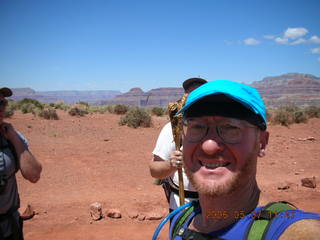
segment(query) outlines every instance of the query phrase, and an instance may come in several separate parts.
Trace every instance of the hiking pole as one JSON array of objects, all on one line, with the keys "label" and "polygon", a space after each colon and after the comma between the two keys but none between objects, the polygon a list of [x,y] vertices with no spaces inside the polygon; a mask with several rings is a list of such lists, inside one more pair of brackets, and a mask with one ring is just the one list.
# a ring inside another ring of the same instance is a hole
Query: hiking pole
[{"label": "hiking pole", "polygon": [[[169,115],[171,123],[174,142],[175,142],[176,150],[180,151],[180,150],[182,143],[181,133],[182,127],[182,114],[176,115],[176,114],[184,105],[186,101],[188,94],[184,94],[181,99],[176,102],[169,103],[168,107]],[[184,205],[185,202],[184,189],[183,177],[182,168],[178,168],[179,189],[179,200],[180,206]]]}]

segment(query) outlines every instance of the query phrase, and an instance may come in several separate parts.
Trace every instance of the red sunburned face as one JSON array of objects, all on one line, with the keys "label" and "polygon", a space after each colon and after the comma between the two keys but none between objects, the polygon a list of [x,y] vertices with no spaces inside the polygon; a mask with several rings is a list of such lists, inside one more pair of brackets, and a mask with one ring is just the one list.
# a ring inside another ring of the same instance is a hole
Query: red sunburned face
[{"label": "red sunburned face", "polygon": [[0,96],[0,123],[3,122],[3,121],[5,114],[7,103],[6,99],[5,98],[1,93]]},{"label": "red sunburned face", "polygon": [[[262,132],[256,128],[248,128],[243,131],[242,141],[235,144],[225,144],[218,135],[215,129],[210,129],[205,137],[200,142],[191,142],[186,139],[183,142],[183,152],[185,168],[187,174],[191,182],[199,193],[214,196],[220,196],[230,193],[247,183],[249,179],[255,178],[256,166],[256,162],[260,147],[261,136]],[[228,118],[220,117],[200,117],[196,119],[215,125],[217,121],[225,120]]]}]

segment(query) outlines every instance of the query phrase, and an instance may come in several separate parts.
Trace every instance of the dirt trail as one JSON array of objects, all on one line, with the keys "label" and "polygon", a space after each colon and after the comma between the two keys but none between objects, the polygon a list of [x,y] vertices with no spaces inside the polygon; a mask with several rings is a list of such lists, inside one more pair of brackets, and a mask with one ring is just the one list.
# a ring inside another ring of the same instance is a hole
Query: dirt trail
[{"label": "dirt trail", "polygon": [[[154,119],[154,127],[134,129],[123,126],[118,126],[119,116],[111,114],[94,114],[83,117],[72,117],[64,112],[59,111],[60,120],[56,121],[43,120],[30,114],[22,114],[18,112],[9,120],[17,130],[21,132],[29,139],[31,150],[43,165],[43,171],[41,179],[37,184],[32,184],[26,181],[18,174],[18,178],[22,211],[29,202],[35,208],[37,215],[30,220],[26,221],[24,231],[26,240],[59,240],[132,239],[141,240],[150,239],[156,227],[160,221],[147,221],[131,220],[126,212],[135,211],[146,214],[156,211],[167,211],[167,204],[161,187],[153,185],[153,180],[150,176],[148,166],[156,139],[162,127],[166,122],[166,118],[160,118]],[[271,135],[266,157],[260,159],[258,167],[258,181],[262,191],[262,202],[281,200],[287,200],[306,210],[320,212],[320,187],[313,189],[301,187],[300,178],[315,176],[319,183],[320,175],[320,119],[312,119],[306,124],[293,125],[289,128],[274,125],[269,128]],[[106,218],[97,222],[90,222],[89,205],[95,201],[102,202],[104,209],[119,208],[124,216],[120,219],[114,219]],[[288,190],[278,190],[278,186],[290,185]],[[167,239],[166,228],[160,239]],[[314,137],[315,141],[305,139],[309,137]]]}]

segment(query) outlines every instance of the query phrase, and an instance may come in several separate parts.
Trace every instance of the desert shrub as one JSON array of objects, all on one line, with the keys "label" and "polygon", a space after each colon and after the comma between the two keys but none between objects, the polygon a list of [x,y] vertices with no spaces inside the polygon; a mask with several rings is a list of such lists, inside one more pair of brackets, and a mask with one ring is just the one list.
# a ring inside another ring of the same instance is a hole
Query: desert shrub
[{"label": "desert shrub", "polygon": [[37,100],[35,99],[25,98],[21,100],[20,99],[17,103],[19,109],[20,107],[20,110],[22,106],[26,104],[31,104],[35,106],[37,108],[42,109],[44,108],[44,104]]},{"label": "desert shrub", "polygon": [[89,107],[89,103],[84,101],[79,101],[78,104],[82,105],[88,108]]},{"label": "desert shrub", "polygon": [[7,106],[6,111],[4,116],[5,118],[9,118],[13,116],[14,114],[14,108],[13,108],[9,106],[11,105]]},{"label": "desert shrub", "polygon": [[304,111],[308,118],[320,118],[320,106],[307,106],[309,107],[305,107],[304,110]]},{"label": "desert shrub", "polygon": [[66,104],[62,101],[57,101],[59,102],[55,102],[53,107],[56,109],[61,109],[59,110],[67,111],[71,108],[70,105]]},{"label": "desert shrub", "polygon": [[16,102],[10,99],[9,101],[8,99],[8,106],[6,107],[6,111],[4,116],[5,118],[9,118],[14,115],[14,111],[17,109],[17,105]]},{"label": "desert shrub", "polygon": [[107,105],[106,107],[108,112],[110,113],[114,113],[114,106],[112,105]]},{"label": "desert shrub", "polygon": [[293,114],[293,122],[296,123],[303,123],[307,122],[308,118],[304,111],[300,110],[296,111]]},{"label": "desert shrub", "polygon": [[154,107],[151,109],[151,113],[154,115],[159,116],[163,116],[165,112],[165,110],[163,108],[159,107]]},{"label": "desert shrub", "polygon": [[72,116],[83,116],[89,113],[88,112],[88,111],[85,110],[78,107],[72,107],[69,111],[68,113]]},{"label": "desert shrub", "polygon": [[140,126],[143,127],[150,127],[152,122],[151,116],[143,109],[138,107],[134,107],[124,116],[120,119],[119,124],[120,125],[126,125],[133,128],[136,128]]},{"label": "desert shrub", "polygon": [[291,124],[290,116],[289,112],[286,111],[282,109],[278,109],[274,111],[272,115],[272,121],[270,121],[274,124],[279,124],[285,126],[289,126],[289,124]]},{"label": "desert shrub", "polygon": [[278,124],[286,126],[288,126],[293,123],[302,123],[307,122],[308,118],[307,114],[302,110],[299,107],[290,105],[288,106],[281,106],[273,111],[271,121],[274,124]]},{"label": "desert shrub", "polygon": [[107,110],[107,106],[90,106],[88,109],[88,111],[92,113],[92,112],[96,113],[100,113],[102,114],[106,112],[107,112],[108,108]]},{"label": "desert shrub", "polygon": [[36,114],[34,113],[36,113],[36,109],[40,109],[37,106],[32,103],[22,103],[24,104],[20,105],[20,109],[23,114],[30,113]]},{"label": "desert shrub", "polygon": [[55,109],[51,108],[46,108],[41,110],[40,110],[38,114],[38,116],[43,118],[51,120],[51,119],[54,120],[58,120],[59,118],[57,114]]},{"label": "desert shrub", "polygon": [[118,104],[114,106],[113,112],[117,114],[124,114],[128,111],[129,107],[126,105],[122,104]]}]

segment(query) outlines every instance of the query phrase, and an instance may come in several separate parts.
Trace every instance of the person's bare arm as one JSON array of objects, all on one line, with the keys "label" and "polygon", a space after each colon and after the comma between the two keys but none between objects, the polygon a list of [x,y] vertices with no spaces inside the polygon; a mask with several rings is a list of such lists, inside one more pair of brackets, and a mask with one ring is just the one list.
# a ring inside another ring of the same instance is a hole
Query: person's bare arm
[{"label": "person's bare arm", "polygon": [[21,139],[17,135],[12,125],[8,123],[2,123],[0,129],[0,130],[8,140],[12,143],[16,150],[17,156],[19,161],[20,169],[22,176],[26,179],[33,183],[37,182],[40,178],[40,174],[42,170],[42,166],[41,165],[35,158],[25,145]]},{"label": "person's bare arm", "polygon": [[160,157],[156,155],[153,155],[153,159],[149,165],[150,172],[152,177],[160,179],[164,179],[169,176],[173,174],[179,167],[182,167],[182,153],[179,151],[175,151],[170,154],[170,160],[166,161]]},{"label": "person's bare arm", "polygon": [[279,240],[299,240],[304,239],[313,240],[317,240],[319,239],[320,229],[320,220],[312,219],[303,219],[305,220],[301,220],[294,223],[286,229],[284,233],[280,236]]}]

